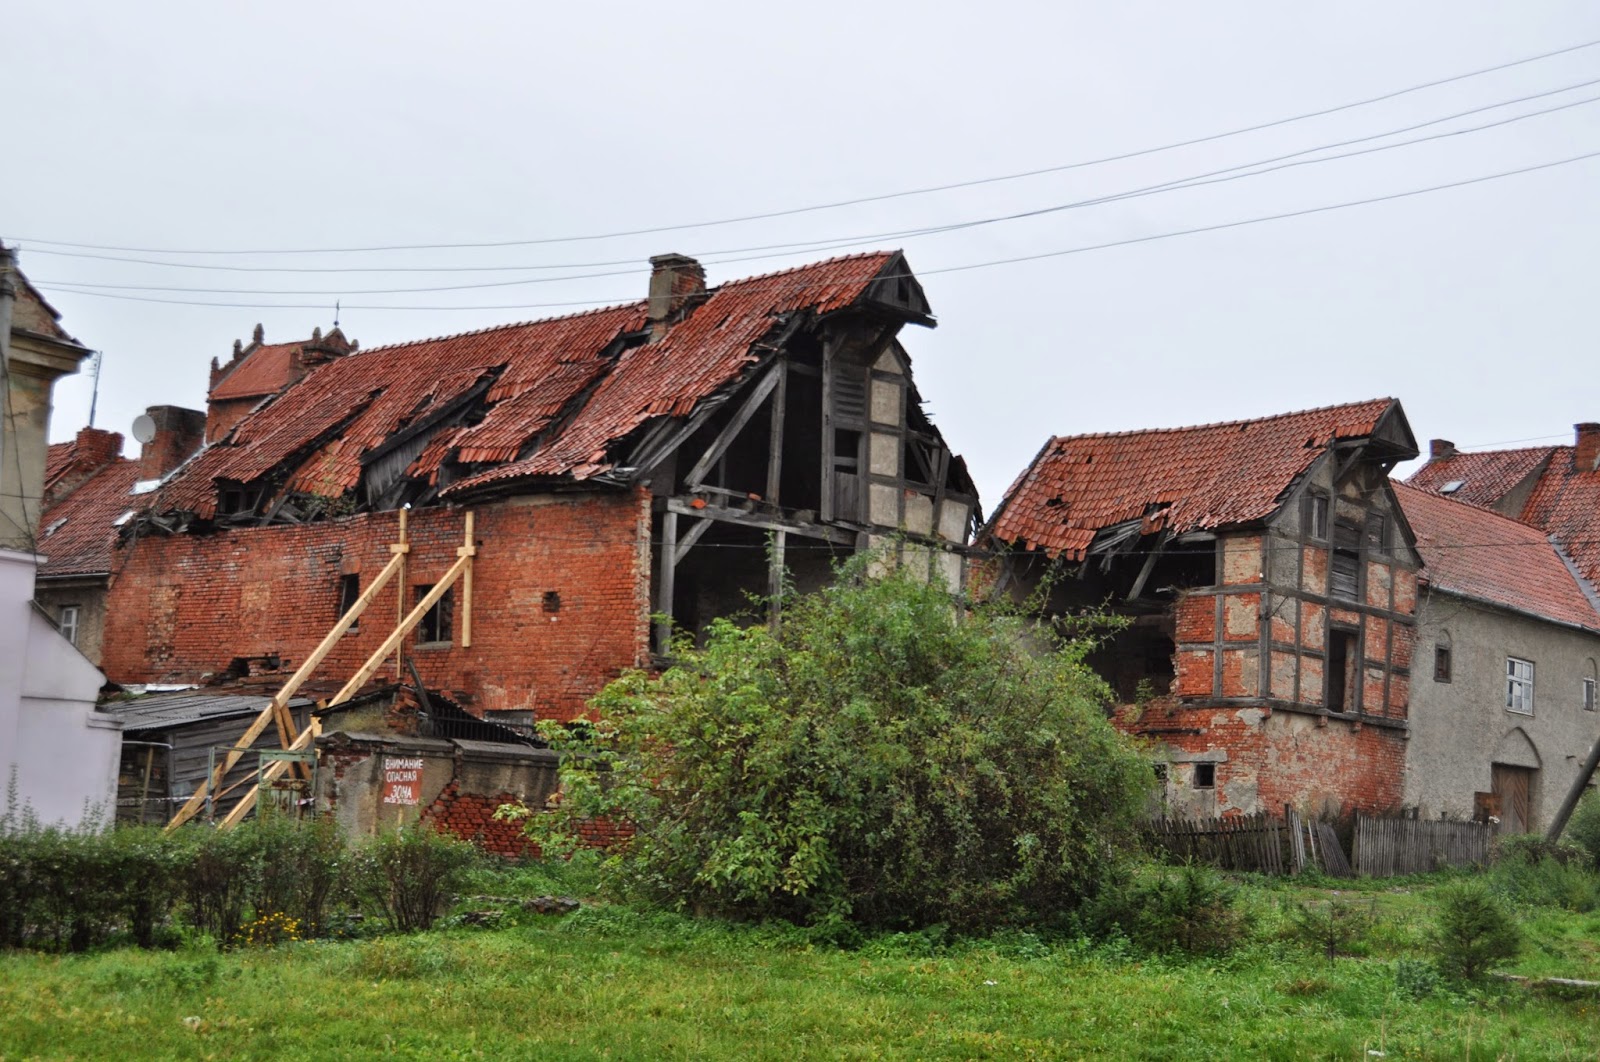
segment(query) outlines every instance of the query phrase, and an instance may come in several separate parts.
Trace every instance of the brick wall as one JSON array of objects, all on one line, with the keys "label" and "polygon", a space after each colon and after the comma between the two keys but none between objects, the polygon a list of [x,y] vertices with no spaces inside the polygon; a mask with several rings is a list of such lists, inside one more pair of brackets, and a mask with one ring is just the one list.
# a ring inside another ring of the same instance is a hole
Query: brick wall
[{"label": "brick wall", "polygon": [[[479,713],[532,708],[541,718],[571,719],[608,679],[645,661],[649,609],[648,494],[641,492],[555,495],[498,502],[475,509],[479,552],[474,565],[473,646],[461,647],[462,589],[457,583],[452,642],[421,647],[408,637],[407,651],[425,680]],[[112,567],[121,569],[109,593],[102,667],[114,682],[203,681],[239,657],[279,656],[286,675],[309,654],[338,619],[341,575],[357,574],[364,590],[387,562],[397,533],[397,513],[379,513],[305,525],[232,530],[206,535],[147,536],[118,554]],[[420,587],[432,584],[453,564],[463,539],[463,513],[458,510],[413,510],[403,599],[409,612]],[[393,632],[398,579],[392,581],[319,669],[316,677],[342,683]],[[378,673],[393,678],[392,664]]]},{"label": "brick wall", "polygon": [[523,835],[524,822],[496,820],[495,813],[501,805],[519,803],[520,799],[516,794],[502,793],[493,795],[462,793],[458,782],[452,781],[432,804],[422,812],[421,820],[474,844],[489,853],[513,858],[538,855],[538,847]]}]

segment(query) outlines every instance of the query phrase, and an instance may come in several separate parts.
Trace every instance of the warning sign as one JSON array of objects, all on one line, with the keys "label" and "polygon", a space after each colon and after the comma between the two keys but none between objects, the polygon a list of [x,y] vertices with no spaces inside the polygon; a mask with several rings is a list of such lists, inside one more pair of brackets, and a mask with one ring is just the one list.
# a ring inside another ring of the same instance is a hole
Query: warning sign
[{"label": "warning sign", "polygon": [[414,805],[420,803],[420,787],[423,765],[422,757],[385,757],[383,763],[383,793],[382,800],[383,804]]}]

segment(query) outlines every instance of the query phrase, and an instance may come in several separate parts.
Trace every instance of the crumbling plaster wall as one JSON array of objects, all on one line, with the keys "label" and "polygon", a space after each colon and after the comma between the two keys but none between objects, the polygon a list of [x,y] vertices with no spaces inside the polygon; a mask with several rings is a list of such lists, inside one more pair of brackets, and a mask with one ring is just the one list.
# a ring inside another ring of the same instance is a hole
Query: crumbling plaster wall
[{"label": "crumbling plaster wall", "polygon": [[[550,494],[510,499],[476,507],[472,648],[461,647],[462,589],[457,583],[451,643],[422,646],[409,636],[406,650],[429,687],[444,690],[477,712],[532,709],[540,718],[569,719],[583,712],[588,698],[619,672],[645,661],[649,606],[648,494],[641,492]],[[238,657],[278,656],[286,675],[309,655],[339,617],[341,575],[358,574],[364,590],[389,560],[389,544],[397,540],[397,514],[389,511],[315,523],[143,538],[117,555],[122,570],[109,595],[103,663],[108,676],[118,682],[203,681]],[[463,512],[454,508],[413,510],[403,600],[409,612],[420,587],[431,585],[454,563],[463,538]],[[397,578],[389,584],[317,671],[317,677],[339,682],[350,676],[395,627]]]},{"label": "crumbling plaster wall", "polygon": [[[1571,785],[1585,756],[1600,735],[1600,711],[1584,710],[1582,679],[1595,677],[1600,655],[1600,635],[1571,629],[1436,591],[1427,595],[1419,613],[1418,664],[1414,684],[1404,801],[1427,817],[1471,818],[1475,793],[1492,791],[1491,767],[1496,760],[1537,769],[1530,792],[1532,825],[1542,826]],[[1534,662],[1534,706],[1531,716],[1506,709],[1506,661],[1509,656]],[[1452,664],[1448,682],[1435,678],[1434,655],[1437,646],[1448,647]]]}]

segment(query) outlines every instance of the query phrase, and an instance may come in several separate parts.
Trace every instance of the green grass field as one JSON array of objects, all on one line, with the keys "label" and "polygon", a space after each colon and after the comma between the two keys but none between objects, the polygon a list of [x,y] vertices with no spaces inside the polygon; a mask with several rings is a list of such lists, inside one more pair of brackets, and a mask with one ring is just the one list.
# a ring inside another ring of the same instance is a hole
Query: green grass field
[{"label": "green grass field", "polygon": [[[1358,955],[1329,961],[1284,938],[1286,904],[1330,896],[1331,890],[1270,883],[1246,886],[1244,900],[1256,913],[1250,943],[1222,960],[1137,959],[1114,945],[1048,944],[1025,934],[951,945],[926,936],[880,937],[855,950],[811,945],[793,928],[740,927],[594,905],[566,918],[511,912],[501,926],[219,953],[202,947],[160,953],[125,949],[72,957],[20,953],[0,956],[0,1058],[725,1058],[1307,1058],[1576,1059],[1600,1055],[1600,1013],[1594,999],[1559,999],[1505,983],[1463,994],[1431,983],[1419,958],[1435,880],[1362,884],[1338,894],[1368,907],[1377,919]],[[1530,947],[1508,970],[1531,975],[1600,978],[1600,915],[1531,907],[1523,911]],[[540,889],[540,876],[503,874],[499,894]]]}]

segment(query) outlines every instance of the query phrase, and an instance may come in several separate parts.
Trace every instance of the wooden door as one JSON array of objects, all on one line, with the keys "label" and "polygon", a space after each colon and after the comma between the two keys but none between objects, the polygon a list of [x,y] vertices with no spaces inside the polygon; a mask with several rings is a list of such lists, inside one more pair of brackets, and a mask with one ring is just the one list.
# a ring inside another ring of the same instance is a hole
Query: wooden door
[{"label": "wooden door", "polygon": [[1492,768],[1492,791],[1500,805],[1500,824],[1498,829],[1501,834],[1519,834],[1531,831],[1531,785],[1534,769],[1496,764]]}]

